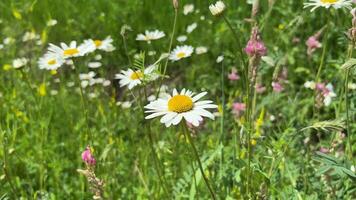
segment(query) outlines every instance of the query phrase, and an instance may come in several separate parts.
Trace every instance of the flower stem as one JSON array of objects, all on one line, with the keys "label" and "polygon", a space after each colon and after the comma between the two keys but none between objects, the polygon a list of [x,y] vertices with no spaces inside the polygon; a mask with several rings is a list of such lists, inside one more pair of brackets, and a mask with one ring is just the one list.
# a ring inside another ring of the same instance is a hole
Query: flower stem
[{"label": "flower stem", "polygon": [[[352,150],[351,137],[350,120],[350,116],[349,97],[349,92],[348,85],[349,83],[350,69],[346,69],[345,76],[345,83],[344,87],[345,93],[345,101],[346,117],[346,121],[347,139],[347,145],[346,152],[348,149],[349,154],[348,155],[350,160],[352,160]],[[354,44],[350,45],[348,54],[348,58],[351,58],[353,54]]]},{"label": "flower stem", "polygon": [[199,155],[195,146],[192,138],[190,134],[186,125],[184,124],[183,123],[183,128],[185,136],[188,138],[188,142],[190,143],[192,149],[196,160],[197,160],[199,168],[204,180],[207,187],[210,193],[212,199],[216,200],[216,198],[215,194],[212,189],[212,188],[209,183],[208,179],[205,174],[203,169],[202,164],[200,160]]},{"label": "flower stem", "polygon": [[[176,27],[178,15],[178,9],[173,9],[175,10],[174,13],[174,19],[172,31],[170,41],[168,50],[168,54],[172,53],[171,52],[172,47],[175,34],[176,30]],[[161,80],[160,78],[160,82],[156,95],[157,98],[160,92],[161,87],[163,83],[163,79],[164,79],[166,73],[169,60],[169,55],[166,59],[166,61],[164,65],[162,76]]]}]

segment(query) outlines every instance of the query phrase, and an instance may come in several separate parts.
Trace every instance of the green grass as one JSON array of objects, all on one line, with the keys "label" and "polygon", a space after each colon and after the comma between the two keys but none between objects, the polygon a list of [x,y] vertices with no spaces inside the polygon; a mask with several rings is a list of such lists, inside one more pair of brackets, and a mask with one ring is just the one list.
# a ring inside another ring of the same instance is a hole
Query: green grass
[{"label": "green grass", "polygon": [[[85,178],[76,171],[85,167],[80,155],[88,144],[92,146],[97,162],[95,169],[96,175],[105,182],[104,199],[210,199],[210,194],[206,187],[193,154],[180,126],[167,128],[157,120],[145,120],[138,102],[133,96],[147,103],[141,91],[145,90],[149,94],[155,94],[159,84],[159,80],[132,92],[120,87],[113,75],[130,67],[120,30],[126,24],[133,30],[126,33],[128,55],[132,61],[137,53],[144,52],[146,66],[155,62],[163,52],[167,52],[174,18],[174,10],[170,0],[158,0],[2,0],[0,4],[0,44],[10,36],[15,42],[0,49],[0,199],[90,199],[93,195]],[[347,59],[349,41],[344,33],[351,27],[352,17],[347,9],[318,9],[312,13],[303,8],[303,1],[277,1],[270,11],[267,1],[261,1],[261,8],[257,18],[262,38],[268,49],[268,57],[275,62],[272,66],[263,60],[259,68],[257,81],[266,86],[266,92],[257,95],[251,125],[256,128],[256,120],[262,122],[259,131],[250,132],[252,139],[256,140],[256,145],[251,145],[251,160],[249,173],[246,116],[237,119],[231,112],[233,102],[247,102],[243,79],[234,82],[227,79],[227,75],[234,66],[242,76],[241,57],[232,34],[222,18],[211,16],[208,6],[215,1],[197,0],[181,0],[179,10],[176,35],[188,35],[188,40],[184,44],[208,47],[208,53],[187,58],[177,62],[169,62],[164,83],[171,89],[187,88],[198,93],[205,89],[208,93],[206,99],[212,99],[220,108],[220,116],[213,120],[206,120],[204,126],[195,132],[193,136],[205,172],[218,199],[318,199],[355,199],[355,172],[350,171],[351,165],[355,166],[356,144],[355,104],[356,100],[355,90],[349,90],[350,132],[345,131],[346,112],[344,97],[344,71],[341,67]],[[103,66],[94,70],[99,76],[112,81],[110,87],[96,86],[85,88],[81,97],[78,74],[90,72],[86,62],[93,61],[95,54],[75,59],[75,71],[67,65],[61,67],[55,75],[37,67],[37,60],[44,54],[49,43],[69,42],[75,40],[79,43],[88,38],[102,39],[110,34],[114,40],[115,51],[101,53]],[[327,38],[321,37],[325,51],[325,64],[320,75],[322,81],[332,83],[337,95],[330,106],[320,108],[314,113],[314,92],[302,86],[307,80],[314,80],[322,57],[322,49],[317,49],[311,58],[307,57],[305,41],[327,23],[328,17],[330,26]],[[244,1],[227,0],[227,16],[244,47],[250,36],[251,24],[245,19],[250,17],[251,7]],[[137,34],[148,29],[158,29],[165,32],[166,37],[149,44],[135,40]],[[271,83],[284,67],[288,69],[288,80],[282,93],[273,92]],[[6,70],[13,60],[24,56],[31,61],[23,68]],[[33,31],[40,35],[41,45],[36,45],[34,41],[23,42],[22,37],[26,31]],[[184,5],[188,3],[195,4],[195,12],[186,16],[182,14]],[[194,22],[198,23],[197,29],[190,34],[186,34],[186,27]],[[327,156],[316,154],[321,146],[332,150]],[[130,101],[133,105],[126,109],[116,103]],[[51,19],[57,19],[57,25],[50,27],[45,24]],[[355,70],[351,69],[349,82],[355,82]],[[216,58],[222,54],[226,57],[222,63],[216,63]],[[46,94],[41,96],[39,91],[41,86],[45,85]],[[154,154],[149,138],[151,134],[154,145]],[[97,98],[89,98],[88,93],[95,93]],[[157,51],[156,55],[148,56],[149,51]],[[173,47],[181,44],[174,38]],[[52,90],[58,91],[58,95],[51,95]],[[301,42],[293,42],[293,38],[299,38]],[[345,134],[345,138],[340,137],[340,130]],[[163,175],[160,181],[157,170]],[[222,120],[222,107],[225,107]],[[222,64],[225,70],[222,75]]]}]

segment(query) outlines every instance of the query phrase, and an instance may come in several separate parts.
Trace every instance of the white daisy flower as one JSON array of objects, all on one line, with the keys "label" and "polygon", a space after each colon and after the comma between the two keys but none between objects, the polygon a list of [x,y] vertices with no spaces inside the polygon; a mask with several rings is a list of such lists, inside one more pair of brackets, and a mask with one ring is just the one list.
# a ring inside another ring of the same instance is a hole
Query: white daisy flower
[{"label": "white daisy flower", "polygon": [[136,38],[136,40],[141,41],[145,41],[149,43],[153,40],[157,40],[164,37],[165,35],[165,33],[161,31],[157,30],[151,31],[146,30],[145,33],[146,34],[138,34]]},{"label": "white daisy flower", "polygon": [[169,57],[170,60],[177,61],[183,58],[190,57],[194,50],[195,49],[191,46],[185,45],[183,46],[177,46],[171,53]]},{"label": "white daisy flower", "polygon": [[169,95],[165,98],[161,98],[152,102],[145,106],[145,109],[147,109],[146,113],[151,113],[144,119],[151,119],[156,117],[163,116],[160,121],[162,123],[167,127],[174,125],[178,125],[182,120],[184,118],[186,122],[190,123],[197,127],[203,119],[203,117],[207,117],[214,120],[214,115],[205,109],[214,109],[218,106],[211,103],[213,102],[209,100],[201,101],[197,101],[207,94],[207,92],[203,92],[196,95],[193,92],[183,89],[179,94],[175,88],[172,96]]},{"label": "white daisy flower", "polygon": [[192,33],[197,27],[197,23],[194,23],[192,24],[188,26],[187,25],[187,30],[185,31],[189,34]]},{"label": "white daisy flower", "polygon": [[98,68],[102,66],[102,63],[100,62],[89,62],[88,65],[89,68]]},{"label": "white daisy flower", "polygon": [[80,73],[79,75],[79,79],[82,80],[89,80],[93,79],[96,75],[96,73],[92,71],[91,71],[87,73]]},{"label": "white daisy flower", "polygon": [[49,44],[48,51],[51,52],[55,53],[66,58],[82,56],[88,53],[93,51],[93,46],[87,44],[83,44],[79,46],[78,47],[76,41],[72,41],[69,45],[69,47],[67,44],[63,43],[60,44],[60,47],[53,44]]},{"label": "white daisy flower", "polygon": [[113,41],[113,40],[110,35],[103,40],[97,40],[99,39],[94,40],[90,39],[84,41],[83,45],[89,47],[90,50],[95,51],[97,49],[102,50],[108,52],[114,51],[115,49],[116,48],[112,45]]},{"label": "white daisy flower", "polygon": [[12,64],[13,66],[13,68],[18,69],[24,66],[28,63],[29,60],[26,58],[16,58],[18,59],[14,59]]},{"label": "white daisy flower", "polygon": [[188,14],[193,12],[194,10],[194,4],[188,4],[184,5],[183,9],[183,13],[184,15],[188,15]]},{"label": "white daisy flower", "polygon": [[210,13],[211,11],[212,15],[217,16],[222,14],[226,8],[225,4],[221,1],[217,1],[215,4],[211,4],[209,7]]},{"label": "white daisy flower", "polygon": [[199,46],[201,47],[197,47],[195,50],[195,53],[199,55],[202,54],[207,53],[208,49],[208,48],[204,46]]},{"label": "white daisy flower", "polygon": [[177,41],[182,42],[184,42],[189,38],[185,35],[181,35],[177,37]]},{"label": "white daisy flower", "polygon": [[131,69],[126,70],[122,70],[120,74],[116,74],[115,77],[115,79],[120,79],[119,83],[120,85],[120,87],[128,86],[128,90],[129,88],[130,90],[136,86],[142,84],[143,81],[152,81],[158,78],[160,76],[156,73],[157,67],[158,66],[153,65],[148,67],[142,72],[141,70],[135,70],[135,71]]},{"label": "white daisy flower", "polygon": [[46,53],[44,56],[39,59],[38,64],[39,68],[41,69],[52,70],[56,70],[60,67],[61,67],[64,62],[65,62],[63,57],[58,55],[59,54],[51,53]]},{"label": "white daisy flower", "polygon": [[316,9],[320,7],[328,8],[332,7],[336,9],[342,8],[346,7],[345,8],[351,9],[351,8],[353,1],[351,0],[310,0],[309,2],[305,3],[304,4],[304,8],[311,7],[312,7],[311,12],[312,12]]}]

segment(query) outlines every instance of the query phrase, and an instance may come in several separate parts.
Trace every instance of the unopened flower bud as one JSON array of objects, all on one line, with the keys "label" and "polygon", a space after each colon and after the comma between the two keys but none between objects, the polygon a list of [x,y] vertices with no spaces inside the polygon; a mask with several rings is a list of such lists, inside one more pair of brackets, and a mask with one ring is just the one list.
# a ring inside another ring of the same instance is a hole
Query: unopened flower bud
[{"label": "unopened flower bud", "polygon": [[179,4],[178,0],[172,0],[173,4],[173,7],[176,9],[178,9]]}]

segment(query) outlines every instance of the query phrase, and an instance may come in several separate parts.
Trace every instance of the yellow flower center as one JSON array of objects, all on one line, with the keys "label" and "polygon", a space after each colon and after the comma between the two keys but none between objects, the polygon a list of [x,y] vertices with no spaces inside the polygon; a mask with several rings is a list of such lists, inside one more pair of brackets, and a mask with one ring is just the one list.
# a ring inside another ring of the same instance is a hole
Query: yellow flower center
[{"label": "yellow flower center", "polygon": [[143,78],[144,74],[140,71],[139,70],[134,72],[133,72],[130,77],[132,80],[135,80]]},{"label": "yellow flower center", "polygon": [[100,40],[94,40],[95,46],[98,47],[102,45],[102,41]]},{"label": "yellow flower center", "polygon": [[179,52],[177,55],[178,58],[184,58],[186,56],[185,52]]},{"label": "yellow flower center", "polygon": [[322,3],[328,4],[332,4],[337,2],[340,0],[321,0]]},{"label": "yellow flower center", "polygon": [[76,48],[72,48],[64,50],[64,55],[67,56],[72,56],[79,53],[79,50]]},{"label": "yellow flower center", "polygon": [[49,63],[47,64],[52,65],[56,64],[56,60],[54,59],[52,59],[47,62]]},{"label": "yellow flower center", "polygon": [[168,102],[168,110],[174,112],[180,113],[189,111],[193,109],[194,103],[193,105],[193,101],[189,96],[183,95],[174,95]]}]

